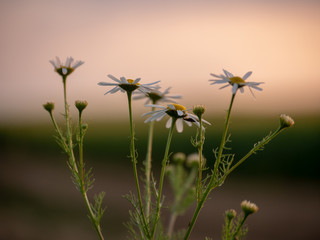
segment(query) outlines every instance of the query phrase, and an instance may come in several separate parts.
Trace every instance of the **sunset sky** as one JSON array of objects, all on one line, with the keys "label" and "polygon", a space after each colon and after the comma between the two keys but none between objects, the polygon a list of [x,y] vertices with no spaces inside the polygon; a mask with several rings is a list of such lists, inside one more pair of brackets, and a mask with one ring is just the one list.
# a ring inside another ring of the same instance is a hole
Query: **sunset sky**
[{"label": "sunset sky", "polygon": [[[86,63],[78,68],[68,79],[69,102],[71,106],[75,100],[86,99],[89,103],[86,115],[92,120],[102,118],[115,118],[127,116],[127,102],[125,94],[104,95],[110,88],[96,85],[101,81],[110,82],[107,73],[119,77],[135,78],[142,77],[141,84],[161,80],[162,89],[172,86],[171,93],[183,96],[180,103],[188,107],[197,104],[205,104],[210,113],[222,113],[228,106],[231,94],[231,88],[219,90],[219,86],[209,85],[210,73],[220,74],[224,68],[236,75],[242,76],[248,71],[254,71],[248,81],[264,82],[262,92],[255,91],[255,100],[247,89],[244,94],[238,94],[235,105],[235,112],[245,114],[275,114],[285,113],[294,116],[300,113],[320,113],[320,1],[259,0],[255,1],[179,0],[146,1],[124,0],[104,1],[100,0],[44,1],[31,1],[5,0],[0,2],[0,26],[1,30],[0,45],[0,79],[1,83],[0,98],[0,123],[26,120],[48,119],[41,105],[47,101],[54,101],[58,112],[63,112],[62,103],[62,86],[60,77],[54,72],[49,60],[58,56],[64,61],[67,56],[71,56],[78,60],[82,60]],[[144,101],[137,101],[134,107],[137,116],[147,111],[143,105]]]}]

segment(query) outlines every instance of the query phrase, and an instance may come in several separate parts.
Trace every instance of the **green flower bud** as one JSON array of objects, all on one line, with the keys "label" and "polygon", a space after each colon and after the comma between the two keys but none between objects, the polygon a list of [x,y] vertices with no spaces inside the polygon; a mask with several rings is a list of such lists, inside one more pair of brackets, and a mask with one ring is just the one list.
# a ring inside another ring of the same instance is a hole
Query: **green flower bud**
[{"label": "green flower bud", "polygon": [[78,109],[80,113],[87,107],[88,103],[87,101],[83,101],[77,100],[75,103],[76,108]]},{"label": "green flower bud", "polygon": [[50,114],[53,110],[55,106],[54,103],[55,102],[48,102],[45,104],[43,104],[44,109],[48,111]]},{"label": "green flower bud", "polygon": [[203,105],[195,105],[193,108],[193,113],[200,119],[206,110],[206,107]]},{"label": "green flower bud", "polygon": [[173,155],[173,161],[176,163],[183,163],[186,159],[186,155],[184,153],[180,152],[179,152]]},{"label": "green flower bud", "polygon": [[[189,155],[188,156],[186,161],[187,166],[192,167],[199,167],[200,163],[199,154],[197,153],[193,153]],[[202,156],[202,166],[205,166],[206,160],[204,156]]]},{"label": "green flower bud", "polygon": [[237,213],[236,212],[234,209],[228,209],[230,210],[226,210],[225,215],[228,219],[230,221],[234,218],[235,218]]}]

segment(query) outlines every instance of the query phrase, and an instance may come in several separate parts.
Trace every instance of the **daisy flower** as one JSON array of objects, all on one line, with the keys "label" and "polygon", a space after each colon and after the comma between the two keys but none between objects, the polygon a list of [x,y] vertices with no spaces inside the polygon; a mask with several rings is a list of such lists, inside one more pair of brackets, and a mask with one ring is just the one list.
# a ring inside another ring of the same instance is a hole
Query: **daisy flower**
[{"label": "daisy flower", "polygon": [[62,63],[58,57],[56,57],[55,60],[51,60],[49,61],[53,66],[56,72],[60,75],[64,77],[64,76],[68,76],[70,74],[77,68],[85,62],[81,61],[75,61],[74,63],[74,59],[71,57],[67,57],[65,63]]},{"label": "daisy flower", "polygon": [[261,88],[257,86],[261,84],[264,82],[246,82],[246,79],[250,77],[252,73],[251,71],[247,72],[242,78],[237,76],[235,76],[231,73],[223,69],[223,71],[225,75],[221,74],[222,75],[210,74],[210,75],[218,79],[214,79],[208,81],[212,81],[211,85],[216,84],[221,84],[228,83],[220,88],[221,89],[227,87],[230,85],[232,86],[232,92],[234,95],[239,88],[242,94],[244,91],[243,86],[248,86],[253,96],[255,96],[254,95],[251,88],[253,88],[257,90],[262,91],[262,88]]},{"label": "daisy flower", "polygon": [[147,98],[147,101],[144,103],[147,104],[151,102],[155,104],[155,103],[160,102],[171,102],[175,103],[176,102],[172,99],[179,99],[182,97],[179,95],[168,95],[170,91],[171,87],[168,88],[164,91],[162,92],[158,90],[162,87],[156,86],[152,91],[147,93],[139,92],[135,92],[135,97],[134,95],[133,99],[136,100]]},{"label": "daisy flower", "polygon": [[141,84],[138,82],[142,79],[140,78],[138,78],[134,80],[132,79],[127,79],[124,77],[122,77],[119,79],[110,74],[107,76],[115,82],[116,83],[100,82],[99,81],[98,85],[103,86],[116,86],[104,94],[112,93],[111,94],[115,93],[119,91],[124,92],[132,92],[136,90],[137,89],[145,94],[153,90],[154,88],[156,88],[151,86],[161,81],[152,82],[154,83],[145,84]]},{"label": "daisy flower", "polygon": [[[200,127],[199,118],[195,115],[188,113],[186,108],[184,106],[174,103],[172,103],[167,105],[167,107],[162,106],[153,104],[145,105],[147,107],[153,107],[160,108],[160,110],[157,110],[146,113],[141,116],[145,116],[150,115],[152,116],[145,120],[145,124],[151,121],[159,121],[165,117],[167,115],[171,116],[170,117],[166,124],[167,129],[168,127],[169,129],[172,123],[172,118],[176,118],[176,129],[180,134],[183,130],[183,122],[185,122],[188,126],[192,126],[192,123]],[[208,121],[202,119],[202,122],[211,125]]]}]

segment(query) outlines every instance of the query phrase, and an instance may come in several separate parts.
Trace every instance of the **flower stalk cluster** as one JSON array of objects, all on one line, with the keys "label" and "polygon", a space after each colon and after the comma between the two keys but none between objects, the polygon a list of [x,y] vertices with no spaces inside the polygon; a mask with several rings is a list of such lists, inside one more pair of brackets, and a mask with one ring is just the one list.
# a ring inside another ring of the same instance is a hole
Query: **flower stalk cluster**
[{"label": "flower stalk cluster", "polygon": [[[252,155],[260,151],[274,138],[282,131],[292,126],[294,122],[292,118],[284,114],[280,116],[280,127],[257,143],[241,158],[236,159],[235,154],[226,153],[226,145],[230,142],[228,133],[233,106],[238,90],[243,93],[245,88],[249,88],[253,96],[252,89],[263,91],[260,87],[261,82],[246,82],[253,72],[248,72],[242,77],[236,76],[224,69],[222,74],[210,74],[216,79],[208,80],[215,84],[225,84],[221,88],[231,86],[231,100],[227,111],[225,123],[219,146],[214,149],[214,160],[206,159],[203,155],[203,149],[205,142],[206,127],[212,124],[203,118],[207,108],[203,105],[195,105],[192,109],[175,102],[181,95],[169,95],[170,87],[161,92],[157,81],[146,84],[142,83],[140,78],[133,79],[122,77],[118,78],[111,75],[107,76],[114,82],[98,82],[99,86],[113,87],[104,94],[113,94],[119,92],[126,93],[128,103],[130,138],[130,155],[135,183],[136,195],[132,193],[126,196],[134,210],[129,211],[130,219],[126,226],[134,239],[189,239],[204,204],[213,190],[218,187],[222,186],[227,176]],[[75,105],[79,112],[78,131],[76,140],[79,151],[79,160],[75,158],[73,140],[66,89],[67,77],[78,67],[84,63],[80,61],[75,61],[69,57],[64,64],[57,58],[51,62],[56,72],[61,76],[63,81],[65,112],[64,116],[66,127],[65,134],[60,130],[53,115],[54,103],[50,102],[43,105],[44,109],[49,112],[52,121],[57,133],[58,142],[69,158],[68,163],[74,178],[75,183],[83,198],[93,225],[100,239],[103,239],[100,225],[100,221],[104,211],[101,204],[105,193],[100,193],[95,199],[95,204],[91,204],[87,196],[87,192],[92,186],[91,171],[84,168],[83,151],[84,136],[88,126],[82,122],[82,115],[88,104],[86,101],[76,101]],[[141,116],[146,117],[144,122],[149,124],[148,131],[147,152],[144,162],[143,182],[138,169],[137,150],[135,146],[135,133],[132,109],[133,99],[146,98],[146,106],[151,110]],[[227,240],[243,239],[248,229],[243,225],[248,217],[259,209],[255,204],[244,200],[241,204],[242,213],[237,216],[236,210],[231,209],[226,211],[222,239]],[[155,180],[152,173],[152,149],[155,123],[165,118],[168,118],[166,126],[169,130],[162,160],[159,179]],[[174,154],[170,163],[170,149],[175,129],[179,133],[183,132],[184,124],[197,127],[196,137],[191,139],[192,144],[195,148],[196,153],[190,154],[180,153]],[[163,195],[166,177],[168,178],[173,194],[173,199],[169,209],[171,213],[167,229],[165,229],[161,213],[165,199]],[[179,231],[175,231],[175,224],[178,218],[190,208],[195,203],[193,215],[186,229]],[[142,189],[141,182],[145,183]],[[161,103],[167,103],[164,107]]]}]

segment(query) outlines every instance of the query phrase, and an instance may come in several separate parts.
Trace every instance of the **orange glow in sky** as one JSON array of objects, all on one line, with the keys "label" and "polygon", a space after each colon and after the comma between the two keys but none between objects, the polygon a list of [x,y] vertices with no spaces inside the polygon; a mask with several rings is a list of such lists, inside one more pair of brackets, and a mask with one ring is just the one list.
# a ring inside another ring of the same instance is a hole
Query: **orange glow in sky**
[{"label": "orange glow in sky", "polygon": [[[181,104],[191,107],[196,104],[205,104],[210,112],[221,112],[228,107],[231,91],[230,87],[219,91],[219,86],[209,85],[210,73],[221,74],[223,68],[235,74],[241,76],[248,71],[254,71],[248,81],[264,82],[263,86],[264,92],[255,92],[255,100],[248,90],[236,97],[235,111],[239,113],[279,114],[320,113],[320,96],[318,92],[320,88],[320,1],[252,1],[176,1],[131,1],[127,0],[113,1],[38,1],[0,1],[1,52],[0,65],[1,76],[0,122],[19,120],[25,117],[28,119],[48,117],[41,105],[49,100],[55,101],[58,111],[62,112],[62,85],[59,76],[54,72],[49,60],[58,55],[63,61],[68,55],[86,62],[70,76],[68,81],[70,106],[76,99],[86,99],[89,103],[87,113],[91,119],[121,116],[127,116],[127,103],[125,94],[104,95],[110,88],[98,86],[99,81],[110,81],[106,76],[110,74],[119,77],[142,78],[141,82],[146,83],[160,80],[163,88],[172,87],[171,93],[182,95]],[[145,111],[142,100],[135,104],[135,112],[140,115]]]}]

